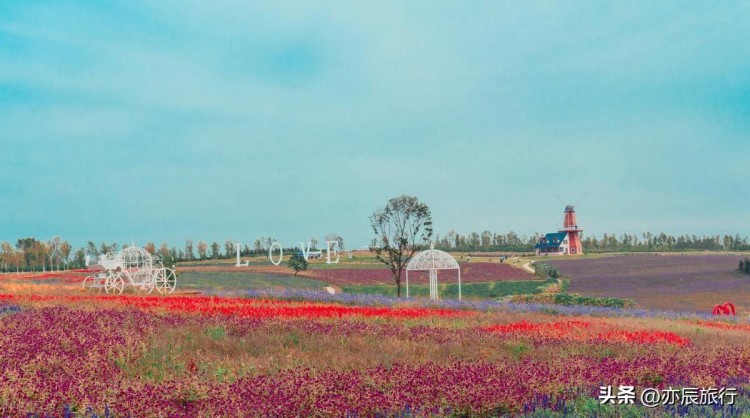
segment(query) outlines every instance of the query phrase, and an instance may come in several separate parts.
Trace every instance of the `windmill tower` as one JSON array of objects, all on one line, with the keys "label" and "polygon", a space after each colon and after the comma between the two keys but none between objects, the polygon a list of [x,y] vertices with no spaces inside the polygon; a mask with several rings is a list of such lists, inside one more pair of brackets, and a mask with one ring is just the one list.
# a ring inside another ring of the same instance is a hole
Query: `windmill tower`
[{"label": "windmill tower", "polygon": [[581,233],[584,231],[578,227],[574,206],[569,204],[565,208],[564,227],[558,231],[567,233],[567,237],[569,242],[569,254],[574,255],[583,255],[583,250],[581,242]]}]

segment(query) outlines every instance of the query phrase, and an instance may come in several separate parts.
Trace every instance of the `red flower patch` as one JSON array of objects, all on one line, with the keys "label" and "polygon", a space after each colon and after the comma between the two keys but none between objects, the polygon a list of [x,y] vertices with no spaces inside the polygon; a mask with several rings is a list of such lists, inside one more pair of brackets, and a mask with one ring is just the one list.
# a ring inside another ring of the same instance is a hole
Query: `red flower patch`
[{"label": "red flower patch", "polygon": [[52,295],[40,296],[0,295],[0,300],[4,300],[44,302],[48,301],[59,302],[73,302],[90,301],[108,306],[117,305],[131,306],[147,310],[164,310],[173,312],[196,313],[206,315],[221,315],[251,318],[272,318],[276,317],[297,318],[324,318],[357,316],[393,318],[456,317],[476,314],[475,312],[444,309],[369,307],[273,300],[195,296],[187,297],[133,296],[115,296],[111,295],[91,296],[58,296]]},{"label": "red flower patch", "polygon": [[593,342],[600,341],[611,343],[624,342],[622,343],[651,344],[664,343],[682,346],[690,344],[690,340],[671,332],[643,330],[639,331],[613,330],[606,330],[606,323],[595,323],[577,320],[568,320],[548,323],[531,323],[524,321],[483,328],[485,331],[503,334],[527,336],[535,338],[583,341]]},{"label": "red flower patch", "polygon": [[738,324],[722,322],[702,321],[695,321],[696,324],[706,327],[727,330],[733,330],[750,331],[750,325],[746,324]]},{"label": "red flower patch", "polygon": [[661,331],[632,331],[619,330],[615,331],[610,331],[599,335],[599,338],[608,342],[624,342],[640,344],[649,344],[666,343],[681,346],[685,346],[690,344],[690,340],[671,332]]}]

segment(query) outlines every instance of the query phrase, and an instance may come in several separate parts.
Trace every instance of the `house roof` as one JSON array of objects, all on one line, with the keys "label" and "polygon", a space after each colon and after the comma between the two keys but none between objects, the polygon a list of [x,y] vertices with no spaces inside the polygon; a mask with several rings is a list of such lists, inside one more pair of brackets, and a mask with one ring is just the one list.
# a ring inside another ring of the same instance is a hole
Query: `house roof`
[{"label": "house roof", "polygon": [[558,232],[556,233],[550,233],[546,234],[544,238],[540,239],[535,246],[535,248],[558,248],[566,237],[568,232]]}]

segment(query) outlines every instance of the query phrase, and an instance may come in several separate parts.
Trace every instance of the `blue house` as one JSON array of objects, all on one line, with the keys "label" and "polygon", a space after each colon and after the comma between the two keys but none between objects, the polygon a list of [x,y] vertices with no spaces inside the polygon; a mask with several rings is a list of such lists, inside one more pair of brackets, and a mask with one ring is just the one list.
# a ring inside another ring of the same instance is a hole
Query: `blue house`
[{"label": "blue house", "polygon": [[535,246],[536,255],[558,255],[569,254],[569,247],[568,232],[558,232],[556,233],[549,233],[540,239]]}]

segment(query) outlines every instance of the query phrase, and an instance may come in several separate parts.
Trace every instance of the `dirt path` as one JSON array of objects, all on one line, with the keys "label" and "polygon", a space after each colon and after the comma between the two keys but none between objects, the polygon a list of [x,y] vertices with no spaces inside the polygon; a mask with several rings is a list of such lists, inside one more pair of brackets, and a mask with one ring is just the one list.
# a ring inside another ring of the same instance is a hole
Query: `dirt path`
[{"label": "dirt path", "polygon": [[527,272],[531,273],[535,273],[535,269],[531,265],[535,262],[532,260],[528,260],[530,261],[523,263],[527,260],[517,257],[512,257],[508,259],[514,262],[508,264],[515,268],[522,269]]}]

